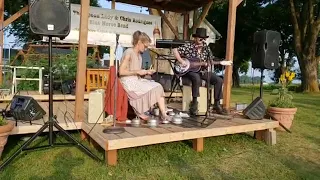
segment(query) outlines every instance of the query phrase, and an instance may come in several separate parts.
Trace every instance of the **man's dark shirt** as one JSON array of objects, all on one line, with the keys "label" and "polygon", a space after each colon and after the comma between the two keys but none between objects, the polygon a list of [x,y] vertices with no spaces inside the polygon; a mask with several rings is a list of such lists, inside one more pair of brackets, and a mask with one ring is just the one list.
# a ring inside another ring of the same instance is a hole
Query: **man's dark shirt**
[{"label": "man's dark shirt", "polygon": [[[195,43],[193,42],[191,43],[187,43],[177,48],[178,51],[182,59],[183,58],[190,59],[194,58],[198,58],[199,59],[203,62],[205,62],[208,60],[213,60],[214,57],[210,49],[205,43],[200,52],[198,50]],[[202,70],[200,71],[206,71],[206,68],[204,67],[200,69]]]},{"label": "man's dark shirt", "polygon": [[204,43],[204,45],[199,53],[195,43],[187,43],[177,48],[178,51],[181,57],[184,58],[190,59],[193,58],[198,58],[202,61],[207,61],[209,56],[209,61],[211,58],[211,61],[214,57],[209,47]]}]

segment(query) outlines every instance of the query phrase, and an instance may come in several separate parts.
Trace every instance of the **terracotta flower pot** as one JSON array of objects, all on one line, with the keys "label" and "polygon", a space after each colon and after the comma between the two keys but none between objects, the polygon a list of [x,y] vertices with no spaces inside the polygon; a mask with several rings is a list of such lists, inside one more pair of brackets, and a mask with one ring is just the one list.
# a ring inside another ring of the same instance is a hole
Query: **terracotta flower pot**
[{"label": "terracotta flower pot", "polygon": [[14,123],[10,121],[8,121],[8,123],[6,125],[2,126],[0,126],[0,157],[1,157],[5,144],[6,146],[8,135],[9,137],[10,133],[14,127]]},{"label": "terracotta flower pot", "polygon": [[[297,108],[285,108],[269,107],[267,110],[268,113],[270,117],[274,118],[273,119],[278,121],[284,126],[288,129],[290,129],[292,124],[292,122],[294,118],[295,113],[297,112]],[[277,128],[278,130],[285,131],[285,129],[280,126],[281,127]]]}]

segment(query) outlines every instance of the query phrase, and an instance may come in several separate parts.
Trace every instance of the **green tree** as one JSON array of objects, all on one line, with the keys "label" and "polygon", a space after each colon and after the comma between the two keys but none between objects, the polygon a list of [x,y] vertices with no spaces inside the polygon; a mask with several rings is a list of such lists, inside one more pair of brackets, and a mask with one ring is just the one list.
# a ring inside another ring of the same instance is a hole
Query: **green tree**
[{"label": "green tree", "polygon": [[284,0],[279,0],[274,3],[270,3],[263,8],[261,12],[262,22],[261,20],[262,24],[261,29],[265,29],[272,30],[279,32],[281,34],[281,38],[282,42],[280,48],[279,46],[280,58],[281,56],[280,61],[281,68],[276,69],[274,73],[274,77],[270,78],[277,83],[279,82],[279,78],[282,73],[283,69],[282,67],[287,66],[285,67],[290,68],[294,65],[295,61],[293,57],[295,56],[294,44],[293,35],[293,29],[291,23],[291,18],[290,11],[287,4],[282,1]]},{"label": "green tree", "polygon": [[[43,39],[40,36],[32,33],[29,27],[29,18],[28,13],[26,13],[20,17],[9,26],[9,34],[14,36],[17,37],[16,44],[19,43],[23,43],[35,41]],[[28,5],[28,0],[5,0],[5,19],[11,16],[21,9],[23,7],[27,5]],[[90,0],[90,5],[98,7],[99,5],[98,0]],[[70,2],[76,4],[80,4],[81,0],[70,0]]]},{"label": "green tree", "polygon": [[[319,88],[317,68],[320,60],[320,57],[317,53],[318,49],[317,44],[320,28],[320,0],[289,0],[288,6],[291,12],[291,16],[294,33],[294,45],[296,53],[300,67],[302,76],[302,89],[307,92],[319,92]],[[288,3],[287,1],[283,0],[284,3]]]},{"label": "green tree", "polygon": [[[251,57],[251,53],[253,42],[253,35],[259,26],[260,28],[261,17],[260,13],[261,9],[261,5],[260,1],[254,0],[246,0],[246,6],[239,5],[237,12],[236,31],[234,49],[234,59],[232,79],[233,79],[233,87],[240,87],[240,78],[239,73],[246,73],[248,69],[248,62]],[[210,10],[207,16],[207,20],[222,34],[222,38],[213,45],[214,47],[212,48],[215,56],[221,57],[225,57],[226,49],[227,30],[228,16],[228,1],[216,3]]]}]

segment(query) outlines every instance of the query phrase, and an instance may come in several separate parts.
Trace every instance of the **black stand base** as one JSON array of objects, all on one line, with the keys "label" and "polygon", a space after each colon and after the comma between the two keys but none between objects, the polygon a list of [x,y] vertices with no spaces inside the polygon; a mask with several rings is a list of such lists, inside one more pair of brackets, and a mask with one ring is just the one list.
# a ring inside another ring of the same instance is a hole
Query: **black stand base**
[{"label": "black stand base", "polygon": [[125,131],[124,127],[112,126],[110,127],[108,127],[103,130],[103,133],[112,134],[120,134],[125,132]]},{"label": "black stand base", "polygon": [[[103,161],[99,158],[83,145],[73,137],[66,131],[55,121],[52,122],[48,121],[29,139],[10,157],[3,163],[1,164],[0,169],[1,170],[7,165],[16,157],[20,154],[19,153],[25,150],[31,150],[43,148],[53,148],[54,146],[73,145],[78,145],[80,149],[81,149],[90,156],[94,159],[98,161]],[[53,140],[52,132],[49,132],[49,144],[44,146],[28,148],[25,148],[29,145],[42,133],[44,132],[44,130],[48,128],[54,127],[56,128],[61,132],[62,132],[65,137],[70,141],[74,143],[54,143]]]}]

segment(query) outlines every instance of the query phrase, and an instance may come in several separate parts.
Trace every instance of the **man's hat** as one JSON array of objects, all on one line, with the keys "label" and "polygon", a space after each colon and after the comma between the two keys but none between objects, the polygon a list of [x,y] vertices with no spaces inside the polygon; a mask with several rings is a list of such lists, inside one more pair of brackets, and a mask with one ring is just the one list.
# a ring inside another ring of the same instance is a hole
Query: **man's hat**
[{"label": "man's hat", "polygon": [[207,38],[210,36],[207,36],[207,30],[204,28],[197,28],[196,31],[196,33],[191,36],[196,37],[203,38]]}]

